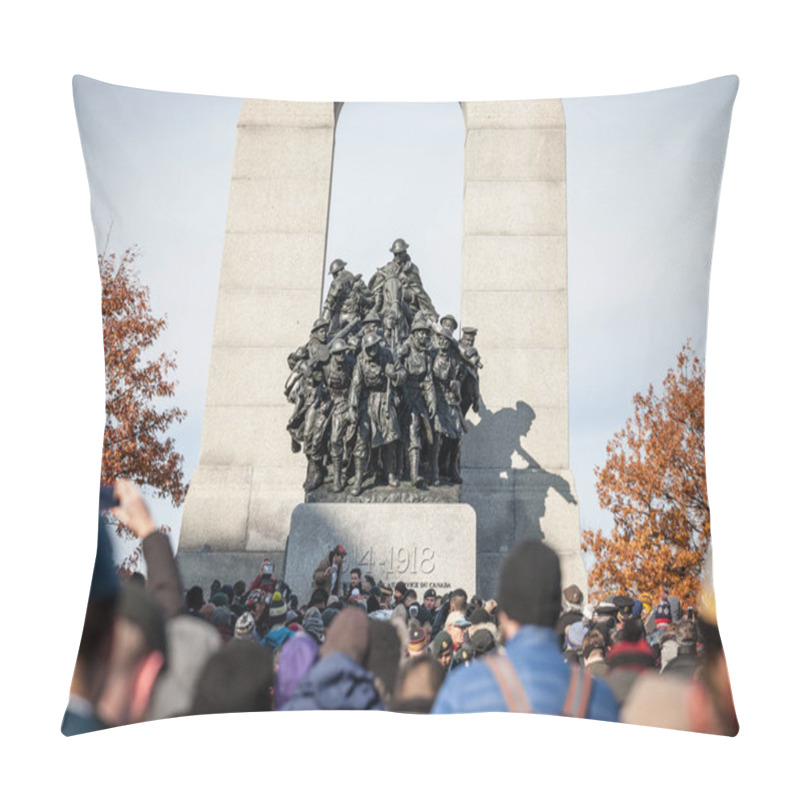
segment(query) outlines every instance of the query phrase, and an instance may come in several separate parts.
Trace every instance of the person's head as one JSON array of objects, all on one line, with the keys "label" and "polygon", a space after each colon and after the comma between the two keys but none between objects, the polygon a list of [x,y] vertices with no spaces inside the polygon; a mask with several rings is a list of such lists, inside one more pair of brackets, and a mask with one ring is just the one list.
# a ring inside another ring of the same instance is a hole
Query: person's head
[{"label": "person's head", "polygon": [[425,608],[429,611],[433,611],[436,601],[436,593],[433,588],[429,588],[424,594],[423,600],[423,604]]},{"label": "person's head", "polygon": [[330,550],[329,559],[331,565],[341,566],[347,555],[346,550],[343,545],[339,544],[331,551]]},{"label": "person's head", "polygon": [[579,587],[574,583],[563,590],[563,606],[565,610],[579,610],[583,603],[583,594]]},{"label": "person's head", "polygon": [[374,362],[378,359],[380,348],[380,337],[377,332],[371,331],[365,335],[362,344],[364,353],[366,354],[367,359]]},{"label": "person's head", "polygon": [[262,616],[267,606],[268,599],[266,593],[260,589],[254,589],[249,594],[246,603],[247,610],[251,613],[257,622]]},{"label": "person's head", "polygon": [[158,602],[147,592],[135,584],[127,584],[120,594],[115,616],[108,676],[104,690],[97,706],[98,715],[109,725],[116,726],[143,721],[158,676],[166,662],[166,636],[164,611]]},{"label": "person's head", "polygon": [[364,338],[370,333],[377,333],[381,323],[381,317],[373,310],[368,313],[362,322],[361,326],[361,330],[363,333]]},{"label": "person's head", "polygon": [[194,715],[200,714],[254,712],[272,710],[273,664],[273,649],[247,641],[234,639],[209,658],[199,677],[190,713]]},{"label": "person's head", "polygon": [[460,588],[457,588],[451,592],[449,600],[450,611],[458,611],[465,612],[468,604],[467,601],[467,594],[465,590]]},{"label": "person's head", "polygon": [[321,656],[324,658],[333,653],[342,653],[361,665],[365,665],[369,651],[369,629],[368,618],[366,612],[355,606],[347,606],[337,613],[326,632],[325,640],[321,648]]},{"label": "person's head", "polygon": [[394,589],[393,595],[395,603],[399,604],[403,602],[408,590],[404,582],[396,582]]},{"label": "person's head", "polygon": [[473,327],[462,327],[462,342],[465,348],[472,347],[473,348],[477,332],[477,329]]},{"label": "person's head", "polygon": [[412,589],[408,589],[405,594],[403,598],[403,602],[407,608],[412,604],[417,602],[417,595],[416,590]]},{"label": "person's head", "polygon": [[440,326],[447,329],[452,335],[456,329],[458,324],[454,316],[449,314],[442,317],[439,321]]},{"label": "person's head", "polygon": [[418,625],[413,625],[408,632],[408,636],[407,655],[411,658],[416,658],[426,654],[428,647],[428,638],[426,629]]},{"label": "person's head", "polygon": [[363,585],[363,589],[365,594],[369,594],[376,586],[376,582],[374,577],[369,574],[365,574],[362,581]]},{"label": "person's head", "polygon": [[553,628],[561,610],[561,572],[557,554],[545,544],[535,539],[525,539],[517,544],[505,560],[500,577],[500,589],[498,599],[501,610],[499,616],[500,625],[506,640],[513,638],[522,626],[532,625]]},{"label": "person's head", "polygon": [[400,669],[396,683],[392,706],[392,710],[400,712],[413,713],[429,713],[444,679],[445,672],[440,663],[429,654],[423,654],[418,657],[406,661]]},{"label": "person's head", "polygon": [[350,581],[351,587],[361,587],[362,581],[362,575],[360,567],[355,567],[350,570]]},{"label": "person's head", "polygon": [[311,334],[312,338],[324,343],[327,337],[328,323],[324,318],[318,318],[312,327]]},{"label": "person's head", "polygon": [[333,276],[335,276],[343,270],[347,263],[340,259],[336,259],[332,261],[329,267],[329,273]]},{"label": "person's head", "polygon": [[309,607],[315,607],[321,611],[326,607],[328,598],[327,594],[323,588],[316,588],[312,593],[309,603]]},{"label": "person's head", "polygon": [[454,651],[453,641],[449,633],[445,631],[440,631],[433,640],[431,647],[431,655],[446,669],[449,667]]},{"label": "person's head", "polygon": [[340,366],[344,363],[348,349],[346,342],[340,338],[336,338],[330,347],[330,354],[333,362]]},{"label": "person's head", "polygon": [[423,316],[419,315],[412,321],[411,332],[411,341],[415,348],[420,349],[425,349],[428,343],[430,332],[430,327],[428,322]]},{"label": "person's head", "polygon": [[469,623],[462,612],[454,611],[449,614],[445,623],[445,630],[450,636],[454,646],[457,650],[463,644],[466,638],[466,633]]},{"label": "person's head", "polygon": [[390,248],[390,251],[394,256],[395,261],[402,262],[406,261],[409,257],[407,252],[409,245],[401,237],[395,240]]},{"label": "person's head", "polygon": [[269,614],[270,626],[276,626],[283,625],[286,619],[288,608],[281,592],[276,591],[273,595],[270,605]]},{"label": "person's head", "polygon": [[582,650],[584,661],[594,654],[594,660],[605,657],[606,643],[605,638],[602,632],[592,628],[583,639]]},{"label": "person's head", "polygon": [[322,618],[322,614],[317,606],[310,606],[307,610],[303,618],[303,629],[311,636],[315,639],[318,644],[324,642],[325,634],[324,623]]}]

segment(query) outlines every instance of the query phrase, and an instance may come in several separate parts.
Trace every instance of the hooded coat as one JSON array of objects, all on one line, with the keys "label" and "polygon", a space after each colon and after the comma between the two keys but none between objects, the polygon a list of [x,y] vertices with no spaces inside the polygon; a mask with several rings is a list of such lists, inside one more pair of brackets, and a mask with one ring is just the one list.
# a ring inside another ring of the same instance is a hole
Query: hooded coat
[{"label": "hooded coat", "polygon": [[283,706],[283,710],[386,710],[375,686],[372,673],[342,652],[334,652],[315,664],[300,682],[291,699]]}]

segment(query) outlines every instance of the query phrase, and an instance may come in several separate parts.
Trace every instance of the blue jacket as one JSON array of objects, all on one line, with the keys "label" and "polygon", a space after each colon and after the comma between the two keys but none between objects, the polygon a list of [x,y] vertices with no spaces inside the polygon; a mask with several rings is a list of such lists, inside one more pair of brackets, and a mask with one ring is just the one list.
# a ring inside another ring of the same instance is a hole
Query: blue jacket
[{"label": "blue jacket", "polygon": [[316,663],[301,681],[293,695],[282,710],[385,710],[374,683],[373,674],[345,654],[336,652],[329,655]]},{"label": "blue jacket", "polygon": [[[559,715],[563,709],[571,675],[571,666],[565,663],[558,646],[558,636],[552,628],[524,625],[506,647],[506,652],[524,688],[531,707],[536,713]],[[493,674],[480,658],[449,673],[436,698],[431,713],[466,713],[492,711],[506,711],[507,707],[501,690]],[[618,721],[619,707],[609,686],[595,677],[587,718],[609,721]]]}]

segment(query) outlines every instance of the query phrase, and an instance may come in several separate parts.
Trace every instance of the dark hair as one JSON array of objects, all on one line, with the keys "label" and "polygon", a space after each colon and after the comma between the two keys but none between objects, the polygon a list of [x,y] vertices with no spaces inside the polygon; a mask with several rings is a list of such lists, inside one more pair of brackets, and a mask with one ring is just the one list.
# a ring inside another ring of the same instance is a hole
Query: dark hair
[{"label": "dark hair", "polygon": [[371,575],[367,574],[363,576],[364,581],[369,581],[373,587],[376,587],[376,582],[375,578]]},{"label": "dark hair", "polygon": [[582,651],[584,659],[594,651],[599,649],[604,655],[606,648],[605,638],[601,630],[593,629],[588,632],[584,638],[582,646]]},{"label": "dark hair", "polygon": [[350,574],[356,573],[361,578],[362,574],[360,567],[355,566],[357,567],[352,567],[350,570]]},{"label": "dark hair", "polygon": [[[406,660],[402,665],[397,676],[393,698],[392,710],[397,711],[415,713],[428,713],[444,680],[445,672],[440,663],[428,653]],[[416,673],[424,669],[424,688],[428,690],[424,696],[397,699],[403,687],[412,674]]]},{"label": "dark hair", "polygon": [[622,628],[617,632],[617,641],[624,641],[634,643],[639,641],[644,638],[645,634],[644,626],[641,619],[630,617],[624,621]]}]

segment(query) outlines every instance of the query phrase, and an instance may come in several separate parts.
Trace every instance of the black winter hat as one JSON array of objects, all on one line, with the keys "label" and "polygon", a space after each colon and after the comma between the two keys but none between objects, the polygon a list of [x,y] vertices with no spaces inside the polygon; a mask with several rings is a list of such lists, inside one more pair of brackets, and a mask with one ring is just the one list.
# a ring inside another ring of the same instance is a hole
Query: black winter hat
[{"label": "black winter hat", "polygon": [[526,539],[517,544],[504,563],[500,579],[499,603],[505,613],[513,620],[523,625],[554,626],[561,610],[561,575],[558,557],[554,551],[538,540]]}]

